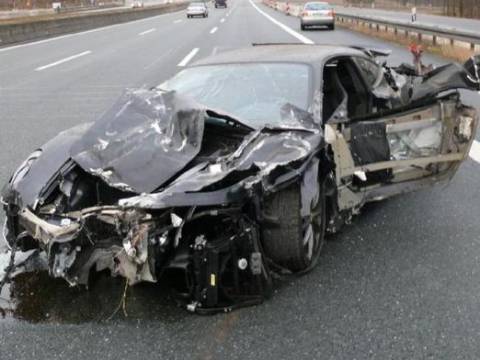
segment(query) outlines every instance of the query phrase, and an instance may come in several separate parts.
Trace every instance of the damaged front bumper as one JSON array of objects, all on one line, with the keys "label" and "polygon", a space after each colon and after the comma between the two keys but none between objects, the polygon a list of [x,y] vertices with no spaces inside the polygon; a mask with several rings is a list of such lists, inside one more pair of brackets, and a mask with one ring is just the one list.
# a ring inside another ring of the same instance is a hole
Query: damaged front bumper
[{"label": "damaged front bumper", "polygon": [[[161,278],[171,284],[176,300],[189,310],[198,313],[225,311],[262,302],[270,282],[270,276],[261,250],[258,225],[248,217],[242,207],[247,205],[231,201],[241,198],[245,201],[245,192],[236,196],[225,190],[212,197],[202,194],[210,202],[186,207],[182,206],[149,212],[138,208],[114,206],[98,206],[69,213],[60,216],[26,208],[15,212],[12,206],[7,206],[6,236],[9,243],[31,248],[40,246],[47,255],[49,272],[52,276],[64,278],[72,285],[87,284],[90,271],[110,270],[113,276],[118,275],[125,277],[130,285],[143,281],[154,282]],[[250,206],[254,206],[258,198],[252,192]],[[177,197],[178,205],[183,204],[182,197]],[[214,205],[214,199],[221,201]]]}]

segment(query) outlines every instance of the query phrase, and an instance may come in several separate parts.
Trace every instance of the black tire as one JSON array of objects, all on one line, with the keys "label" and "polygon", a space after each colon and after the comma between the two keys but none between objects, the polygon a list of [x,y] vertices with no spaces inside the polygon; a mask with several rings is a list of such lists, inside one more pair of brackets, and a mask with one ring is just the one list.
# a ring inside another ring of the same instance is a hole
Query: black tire
[{"label": "black tire", "polygon": [[329,26],[330,31],[331,30],[335,30],[335,25],[333,24]]},{"label": "black tire", "polygon": [[306,30],[306,29],[305,25],[301,24],[301,26],[300,26],[302,31]]},{"label": "black tire", "polygon": [[[326,209],[323,188],[323,186],[320,187],[320,192],[311,211],[312,216],[307,219],[302,219],[301,214],[301,193],[299,184],[297,184],[273,194],[264,199],[266,214],[277,218],[279,223],[277,226],[266,226],[262,229],[263,245],[265,255],[279,265],[293,272],[305,272],[311,270],[317,262],[324,241],[326,217]],[[311,239],[306,235],[311,234]]]}]

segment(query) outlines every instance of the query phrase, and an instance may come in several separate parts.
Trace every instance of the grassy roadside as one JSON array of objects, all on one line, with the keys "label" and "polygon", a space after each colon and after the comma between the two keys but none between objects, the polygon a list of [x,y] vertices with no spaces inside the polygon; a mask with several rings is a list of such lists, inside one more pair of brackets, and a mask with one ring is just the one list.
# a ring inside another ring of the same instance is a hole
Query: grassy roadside
[{"label": "grassy roadside", "polygon": [[377,31],[375,27],[371,28],[364,26],[351,23],[337,21],[336,26],[344,28],[370,36],[378,38],[396,44],[404,45],[408,46],[412,44],[421,45],[424,49],[425,53],[436,55],[462,63],[466,61],[470,57],[475,54],[475,52],[460,46],[453,46],[449,44],[440,44],[434,45],[432,41],[423,38],[420,42],[417,35],[410,34],[406,35],[402,32],[394,33],[389,31],[381,30]]}]

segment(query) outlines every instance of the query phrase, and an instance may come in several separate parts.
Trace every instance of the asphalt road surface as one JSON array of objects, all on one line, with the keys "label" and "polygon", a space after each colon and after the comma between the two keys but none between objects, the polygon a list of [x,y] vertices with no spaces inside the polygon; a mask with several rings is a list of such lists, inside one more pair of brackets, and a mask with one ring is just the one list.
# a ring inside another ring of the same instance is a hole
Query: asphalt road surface
[{"label": "asphalt road surface", "polygon": [[[11,359],[265,359],[477,359],[480,352],[480,218],[480,163],[469,157],[450,185],[410,194],[367,206],[350,227],[346,227],[326,244],[318,266],[309,275],[287,278],[264,304],[226,314],[204,317],[192,315],[177,307],[164,285],[142,285],[127,289],[125,314],[121,308],[108,322],[124,292],[124,279],[99,276],[86,291],[49,278],[42,273],[18,276],[0,301],[0,359]],[[347,30],[298,32],[298,19],[287,17],[250,0],[231,0],[227,9],[211,9],[209,18],[187,19],[185,13],[176,13],[40,42],[0,49],[0,183],[4,183],[19,164],[31,151],[60,131],[79,123],[93,121],[116,99],[125,87],[157,85],[174,74],[184,65],[213,54],[256,43],[281,42],[308,42],[338,44],[385,44],[380,41]],[[390,63],[410,62],[411,56],[405,48],[387,44],[393,51]],[[443,59],[426,56],[426,62],[443,63]]]}]

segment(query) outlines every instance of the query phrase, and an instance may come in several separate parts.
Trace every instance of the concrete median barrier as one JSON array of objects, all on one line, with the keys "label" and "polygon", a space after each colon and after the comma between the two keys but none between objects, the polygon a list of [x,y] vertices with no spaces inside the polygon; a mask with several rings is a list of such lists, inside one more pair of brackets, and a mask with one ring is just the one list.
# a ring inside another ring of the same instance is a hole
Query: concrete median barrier
[{"label": "concrete median barrier", "polygon": [[71,15],[67,17],[57,18],[53,14],[51,19],[41,20],[37,21],[30,19],[24,22],[20,19],[15,22],[7,24],[0,24],[0,46],[46,38],[71,33],[88,30],[104,26],[113,25],[155,16],[162,14],[183,10],[187,7],[187,3],[179,3],[175,4],[167,4],[155,7],[151,7],[140,9],[129,9],[115,10],[110,12],[92,13],[87,14],[83,13],[76,16]]}]

